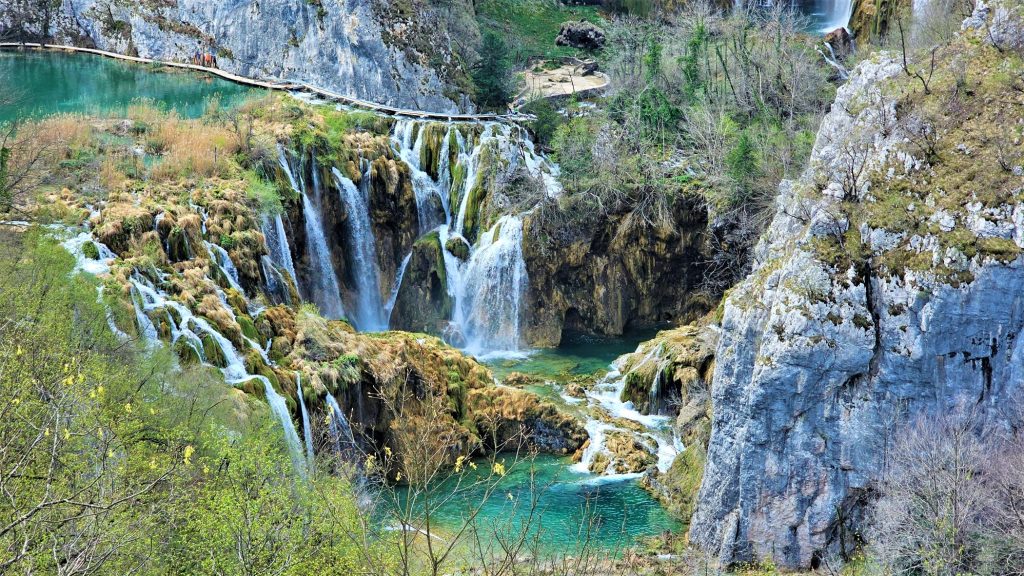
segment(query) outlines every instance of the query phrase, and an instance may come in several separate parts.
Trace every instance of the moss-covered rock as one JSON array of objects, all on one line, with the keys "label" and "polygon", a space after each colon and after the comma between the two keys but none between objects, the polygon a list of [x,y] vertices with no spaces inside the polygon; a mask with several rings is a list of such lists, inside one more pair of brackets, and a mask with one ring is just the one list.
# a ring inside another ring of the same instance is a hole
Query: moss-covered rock
[{"label": "moss-covered rock", "polygon": [[469,259],[471,247],[466,239],[459,235],[454,235],[448,239],[445,245],[447,251],[460,260],[465,261]]},{"label": "moss-covered rock", "polygon": [[637,351],[626,356],[622,361],[625,384],[621,397],[622,402],[631,402],[642,414],[664,414],[674,405],[685,404],[695,394],[707,395],[713,373],[716,339],[714,330],[709,328],[711,317],[705,317],[702,321],[659,333],[655,338],[641,345]]},{"label": "moss-covered rock", "polygon": [[396,329],[437,334],[442,333],[452,310],[453,302],[448,292],[446,268],[439,234],[435,231],[420,238],[415,244],[399,290],[392,316],[392,326]]},{"label": "moss-covered rock", "polygon": [[201,339],[203,346],[203,355],[208,363],[219,368],[223,368],[227,366],[227,362],[222,350],[217,341],[210,334],[204,334]]},{"label": "moss-covered rock", "polygon": [[174,343],[174,350],[182,365],[189,366],[200,364],[202,360],[200,353],[187,338],[182,338]]},{"label": "moss-covered rock", "polygon": [[581,422],[574,417],[560,411],[552,404],[527,391],[501,387],[483,387],[469,391],[468,402],[471,414],[479,435],[488,449],[515,451],[526,445],[547,453],[568,455],[578,450],[587,440],[588,436]]},{"label": "moss-covered rock", "polygon": [[850,30],[859,42],[864,45],[871,41],[884,37],[895,23],[896,18],[902,9],[909,8],[912,3],[908,0],[855,0],[851,18],[849,25]]},{"label": "moss-covered rock", "polygon": [[420,151],[420,166],[422,170],[431,176],[434,180],[438,179],[439,173],[440,157],[445,140],[445,137],[448,133],[448,125],[440,123],[432,123],[426,125],[421,128],[419,136],[422,140]]}]

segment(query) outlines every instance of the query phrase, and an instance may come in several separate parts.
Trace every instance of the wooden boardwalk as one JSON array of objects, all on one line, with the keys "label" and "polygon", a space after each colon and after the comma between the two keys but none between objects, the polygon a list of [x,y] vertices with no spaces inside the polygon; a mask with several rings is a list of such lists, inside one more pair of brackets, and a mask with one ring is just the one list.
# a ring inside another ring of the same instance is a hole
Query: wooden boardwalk
[{"label": "wooden boardwalk", "polygon": [[516,114],[459,114],[432,112],[399,108],[342,95],[301,82],[289,81],[276,82],[245,77],[216,68],[210,68],[188,63],[161,61],[147,58],[135,57],[103,50],[63,45],[6,42],[0,44],[0,50],[25,49],[63,51],[94,54],[110,58],[146,64],[152,64],[198,71],[211,74],[236,83],[266,89],[308,93],[317,95],[327,100],[357,108],[394,116],[449,122],[458,121],[478,121],[521,122],[533,120],[532,115]]}]

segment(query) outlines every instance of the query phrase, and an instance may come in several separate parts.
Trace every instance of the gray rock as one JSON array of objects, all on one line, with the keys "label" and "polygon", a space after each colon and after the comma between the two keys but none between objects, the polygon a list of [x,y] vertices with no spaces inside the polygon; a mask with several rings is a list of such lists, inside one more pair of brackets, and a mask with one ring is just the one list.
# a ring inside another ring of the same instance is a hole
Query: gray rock
[{"label": "gray rock", "polygon": [[[754,269],[726,298],[712,387],[713,426],[704,476],[691,526],[690,539],[726,564],[769,559],[785,569],[807,568],[843,549],[849,551],[880,474],[887,447],[900,425],[913,415],[947,412],[964,401],[979,405],[990,422],[1006,422],[1005,408],[1024,386],[1024,262],[968,257],[956,250],[945,250],[932,235],[907,238],[905,242],[947,269],[969,272],[973,280],[954,284],[927,270],[880,276],[855,269],[838,270],[816,258],[814,239],[846,231],[848,223],[835,221],[835,204],[840,197],[870,198],[866,182],[851,189],[842,179],[851,162],[878,170],[895,165],[915,171],[922,163],[906,152],[906,128],[892,123],[895,101],[879,89],[882,82],[901,73],[901,65],[893,55],[881,55],[859,65],[838,93],[836,104],[822,123],[807,173],[797,182],[783,182],[777,201],[779,209],[757,248]],[[967,205],[963,214],[936,213],[939,226],[965,225],[982,237],[1024,241],[1024,219],[1020,203],[993,210]],[[904,240],[903,235],[863,228],[860,234],[873,250],[883,251]]]},{"label": "gray rock", "polygon": [[198,50],[215,52],[220,68],[241,75],[265,79],[302,81],[348,96],[389,105],[435,112],[453,112],[469,106],[468,101],[455,102],[445,95],[447,87],[434,71],[423,63],[427,57],[384,43],[385,25],[394,36],[402,33],[393,29],[397,24],[379,22],[373,11],[373,0],[353,0],[325,3],[322,11],[306,0],[178,0],[165,7],[149,8],[143,3],[109,2],[105,0],[64,0],[56,10],[48,0],[31,0],[0,8],[0,37],[66,43],[161,60],[186,61]]},{"label": "gray rock", "polygon": [[1009,0],[979,0],[976,4],[972,15],[965,20],[961,26],[962,31],[976,34],[984,41],[1003,50],[1012,50],[1024,47],[1024,6]]},{"label": "gray rock", "polygon": [[556,45],[563,46],[567,46],[590,51],[594,51],[603,48],[606,40],[604,31],[597,26],[589,22],[581,20],[577,22],[573,21],[563,23],[556,39]]}]

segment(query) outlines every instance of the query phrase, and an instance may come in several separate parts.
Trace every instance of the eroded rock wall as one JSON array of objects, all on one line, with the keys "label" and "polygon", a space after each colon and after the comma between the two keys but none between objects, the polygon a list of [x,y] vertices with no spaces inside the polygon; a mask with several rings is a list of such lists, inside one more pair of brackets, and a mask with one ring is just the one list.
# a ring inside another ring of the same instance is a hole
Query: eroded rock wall
[{"label": "eroded rock wall", "polygon": [[701,291],[706,260],[707,213],[704,209],[691,202],[681,201],[675,206],[674,229],[656,229],[628,224],[625,215],[604,217],[596,226],[583,229],[577,239],[552,247],[544,222],[535,216],[527,218],[524,233],[524,255],[530,279],[526,308],[529,312],[525,340],[536,346],[557,346],[565,329],[619,336],[630,327],[670,322],[687,322],[702,316],[714,305],[713,299]]}]

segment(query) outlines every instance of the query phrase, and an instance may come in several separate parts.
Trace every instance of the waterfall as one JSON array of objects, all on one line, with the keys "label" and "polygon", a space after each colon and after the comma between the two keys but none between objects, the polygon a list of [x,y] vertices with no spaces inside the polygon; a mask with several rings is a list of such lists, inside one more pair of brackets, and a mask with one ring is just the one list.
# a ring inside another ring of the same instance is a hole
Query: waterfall
[{"label": "waterfall", "polygon": [[[644,415],[635,409],[631,402],[621,402],[621,396],[626,383],[626,377],[621,372],[623,358],[613,364],[609,373],[595,384],[591,390],[586,391],[587,400],[596,413],[607,413],[609,422],[591,418],[584,425],[590,436],[590,443],[584,452],[580,462],[573,466],[574,471],[587,472],[598,454],[605,453],[609,460],[614,459],[604,446],[606,436],[609,431],[631,432],[616,425],[615,420],[631,421],[641,425],[647,430],[639,435],[654,444],[657,468],[662,472],[666,472],[682,448],[681,444],[671,428],[672,418],[667,416],[651,415]],[[605,473],[605,477],[624,478],[635,477],[641,474],[620,475],[613,472],[611,465]]]},{"label": "waterfall", "polygon": [[[94,241],[89,232],[84,231],[62,242],[62,247],[75,257],[76,263],[72,274],[82,271],[98,276],[110,272],[109,263],[118,257],[115,253],[102,243]],[[86,256],[84,247],[90,242],[97,250],[99,259],[93,259]]]},{"label": "waterfall", "polygon": [[[109,262],[117,258],[115,253],[102,243],[93,240],[90,233],[86,231],[78,234],[61,243],[62,247],[75,257],[76,263],[72,274],[82,271],[95,275],[109,274],[110,269]],[[103,299],[104,285],[100,284],[97,288],[97,302],[103,306],[105,311],[105,318],[112,333],[121,341],[127,341],[131,338],[116,326],[112,312]],[[85,255],[85,246],[89,242],[97,249],[98,259],[92,259]]]},{"label": "waterfall", "polygon": [[[171,298],[151,285],[146,279],[135,273],[130,279],[133,301],[140,330],[149,342],[158,342],[158,333],[147,313],[158,310],[175,310],[180,321],[176,324],[172,315],[167,312],[167,320],[171,328],[171,341],[175,342],[183,337],[205,363],[200,333],[209,336],[219,349],[225,361],[220,370],[229,384],[237,385],[253,379],[258,379],[264,384],[266,400],[271,410],[282,423],[287,444],[297,470],[304,473],[301,443],[287,408],[285,400],[274,389],[269,379],[261,375],[248,374],[244,359],[231,342],[204,319],[194,315],[189,308]],[[249,339],[250,345],[265,358],[265,351]]]},{"label": "waterfall", "polygon": [[[397,120],[392,137],[392,143],[401,160],[409,167],[413,185],[419,222],[419,235],[425,234],[444,222],[448,214],[448,193],[451,180],[441,176],[436,182],[426,172],[421,165],[421,156],[426,123],[421,123],[411,120]],[[441,172],[450,176],[448,164],[448,135],[446,135],[440,154]],[[443,214],[438,213],[433,201],[434,197],[439,198]],[[413,130],[417,132],[415,140],[413,140]],[[449,127],[449,134],[453,128]]]},{"label": "waterfall", "polygon": [[[262,218],[262,231],[265,237],[270,257],[276,265],[287,271],[295,282],[298,282],[290,249],[281,214],[277,214],[272,217],[265,214]],[[294,187],[294,181],[289,173],[289,178]]]},{"label": "waterfall", "polygon": [[483,235],[463,269],[448,279],[456,282],[453,321],[462,332],[466,349],[471,355],[498,351],[518,351],[520,344],[521,305],[528,280],[522,249],[522,221],[518,216],[506,215],[497,222],[492,229]]},{"label": "waterfall", "polygon": [[150,348],[159,344],[158,333],[151,319],[144,312],[145,304],[141,294],[136,288],[132,287],[130,293],[136,317],[136,321],[140,334]]},{"label": "waterfall", "polygon": [[357,445],[352,429],[349,422],[334,396],[328,392],[325,398],[328,405],[330,424],[330,430],[338,455],[351,457],[356,449]]},{"label": "waterfall", "polygon": [[266,286],[268,293],[276,296],[280,302],[290,305],[293,303],[287,282],[270,256],[264,254],[260,260],[261,266],[266,282]]},{"label": "waterfall", "polygon": [[848,28],[853,12],[853,0],[834,0],[831,4],[831,9],[825,11],[825,18],[820,29],[820,33],[827,33],[839,28]]},{"label": "waterfall", "polygon": [[406,270],[411,260],[411,250],[404,258],[398,269],[396,277],[388,300],[385,306],[384,314],[389,326],[390,326],[391,317],[402,283]]},{"label": "waterfall", "polygon": [[310,425],[310,421],[304,397],[301,381],[301,373],[296,373],[297,390],[303,426],[303,433],[305,444],[307,459],[310,466],[312,466],[314,455],[312,435],[312,431]]},{"label": "waterfall", "polygon": [[116,324],[111,310],[104,301],[103,296],[105,286],[101,284],[97,289],[97,303],[104,307],[106,321],[109,328],[117,339],[122,342],[126,342],[130,340],[129,335],[122,331]]},{"label": "waterfall", "polygon": [[382,303],[375,237],[371,226],[368,196],[369,170],[364,170],[361,184],[359,188],[336,168],[331,169],[347,214],[351,260],[353,267],[352,272],[356,285],[356,307],[351,318],[360,331],[379,331],[388,329]]},{"label": "waterfall", "polygon": [[[314,206],[307,193],[298,184],[287,161],[283,148],[279,148],[279,161],[294,191],[302,196],[307,248],[309,254],[311,271],[313,279],[312,286],[308,287],[308,299],[317,304],[322,315],[329,318],[343,318],[345,315],[337,279],[330,256],[330,250],[325,238],[318,206]],[[314,193],[319,197],[319,187],[314,166]]]},{"label": "waterfall", "polygon": [[259,380],[263,383],[267,403],[273,413],[281,423],[285,433],[285,439],[296,471],[304,476],[307,469],[301,455],[302,453],[301,443],[290,416],[285,399],[277,393],[269,379],[259,374],[251,377]]},{"label": "waterfall", "polygon": [[661,410],[660,394],[662,371],[660,365],[655,373],[648,395],[648,408],[647,412],[652,415],[656,415],[660,414]]},{"label": "waterfall", "polygon": [[222,247],[205,240],[204,242],[211,255],[211,258],[224,272],[230,287],[238,291],[240,294],[245,295],[245,291],[241,288],[240,284],[238,271],[226,250]]},{"label": "waterfall", "polygon": [[[492,169],[491,162],[498,161],[507,171],[522,166],[543,181],[546,192],[552,197],[562,193],[557,180],[558,169],[537,152],[525,132],[521,128],[499,123],[483,123],[479,138],[466,138],[456,124],[447,124],[438,160],[437,179],[433,180],[420,164],[424,142],[430,123],[412,120],[397,121],[391,140],[398,154],[411,170],[418,206],[424,205],[436,195],[440,197],[445,220],[429,229],[422,228],[426,217],[421,214],[421,234],[435,229],[439,233],[448,285],[447,290],[453,301],[453,311],[445,338],[474,355],[518,351],[521,344],[521,306],[528,279],[522,252],[522,215],[505,215],[489,230],[480,234],[465,263],[447,251],[448,238],[464,235],[471,194],[480,171]],[[455,166],[451,165],[453,155],[464,176],[456,191],[452,178]],[[385,308],[389,318],[398,294],[395,290]],[[400,275],[394,289],[401,290]]]}]

